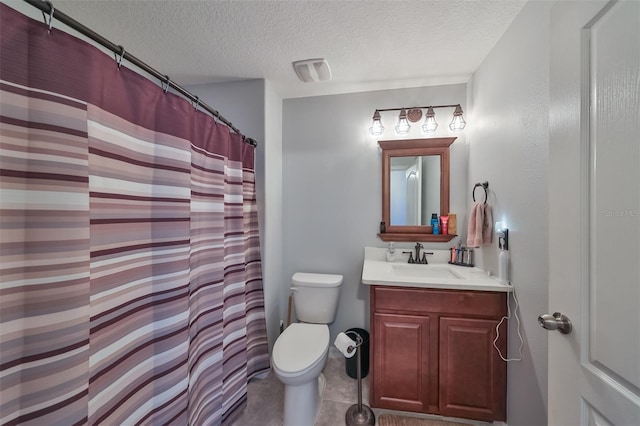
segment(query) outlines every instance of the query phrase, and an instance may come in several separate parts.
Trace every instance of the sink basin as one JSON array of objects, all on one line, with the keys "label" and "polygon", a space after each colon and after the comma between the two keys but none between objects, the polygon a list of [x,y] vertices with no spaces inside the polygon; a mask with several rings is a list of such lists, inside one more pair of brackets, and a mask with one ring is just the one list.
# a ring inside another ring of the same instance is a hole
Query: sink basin
[{"label": "sink basin", "polygon": [[464,267],[447,263],[450,258],[450,252],[446,250],[432,250],[435,254],[429,258],[430,264],[411,264],[407,263],[408,256],[404,256],[393,262],[386,261],[386,248],[378,247],[365,247],[365,254],[361,282],[366,285],[379,286],[392,286],[426,288],[460,290],[471,290],[508,292],[512,289],[478,268],[474,267]]},{"label": "sink basin", "polygon": [[449,267],[443,266],[422,265],[406,264],[393,264],[392,267],[393,273],[400,275],[398,276],[412,277],[416,277],[428,279],[445,279],[449,280],[454,279],[463,279],[465,278]]}]

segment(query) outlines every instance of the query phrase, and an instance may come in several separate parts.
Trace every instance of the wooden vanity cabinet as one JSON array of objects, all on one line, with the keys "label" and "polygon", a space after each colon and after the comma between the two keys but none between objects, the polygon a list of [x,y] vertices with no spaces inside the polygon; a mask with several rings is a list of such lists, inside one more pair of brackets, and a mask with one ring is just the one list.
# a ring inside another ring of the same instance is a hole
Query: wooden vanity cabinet
[{"label": "wooden vanity cabinet", "polygon": [[[370,402],[373,407],[435,414],[486,421],[506,421],[506,365],[493,346],[497,325],[506,312],[506,293],[456,290],[443,290],[373,285],[371,289],[371,385]],[[500,327],[500,337],[496,344],[505,355],[507,327],[506,320]]]}]

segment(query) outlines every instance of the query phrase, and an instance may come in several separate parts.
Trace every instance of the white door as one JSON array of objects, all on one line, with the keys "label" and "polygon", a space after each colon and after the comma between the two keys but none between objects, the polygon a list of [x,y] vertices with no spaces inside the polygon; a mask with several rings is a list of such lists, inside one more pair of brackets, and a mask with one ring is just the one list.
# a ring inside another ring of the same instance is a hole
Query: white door
[{"label": "white door", "polygon": [[549,331],[548,421],[550,425],[640,425],[640,0],[616,1],[559,1],[552,10],[550,97],[550,195],[549,260],[550,264],[549,311],[564,313],[574,324],[570,334]]}]

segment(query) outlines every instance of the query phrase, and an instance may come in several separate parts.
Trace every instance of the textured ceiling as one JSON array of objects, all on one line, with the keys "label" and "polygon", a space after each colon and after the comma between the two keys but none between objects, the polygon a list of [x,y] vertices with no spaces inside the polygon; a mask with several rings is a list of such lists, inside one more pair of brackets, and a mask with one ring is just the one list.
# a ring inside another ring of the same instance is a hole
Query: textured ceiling
[{"label": "textured ceiling", "polygon": [[[451,83],[466,82],[490,51],[527,0],[345,1],[288,1],[116,0],[53,0],[54,6],[112,41],[182,85],[260,78],[272,81],[278,93],[284,98]],[[292,68],[292,61],[326,57],[334,77],[331,82],[301,83]],[[7,3],[18,0],[2,0]]]}]

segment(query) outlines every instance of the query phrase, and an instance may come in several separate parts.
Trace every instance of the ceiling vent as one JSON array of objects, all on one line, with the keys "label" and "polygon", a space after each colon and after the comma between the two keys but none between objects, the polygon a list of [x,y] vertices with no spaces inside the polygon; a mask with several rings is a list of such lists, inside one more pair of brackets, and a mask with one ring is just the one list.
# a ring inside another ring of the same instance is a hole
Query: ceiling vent
[{"label": "ceiling vent", "polygon": [[304,82],[318,82],[331,80],[331,71],[326,60],[322,58],[317,59],[312,59],[293,62],[293,65],[296,73],[300,80]]}]

